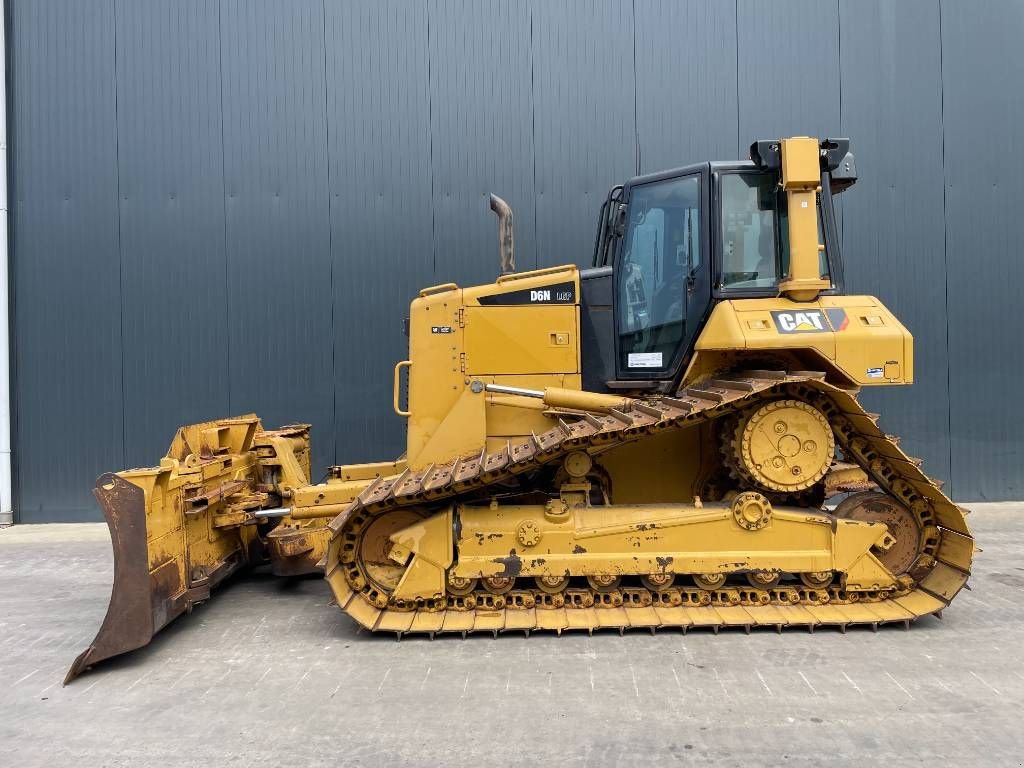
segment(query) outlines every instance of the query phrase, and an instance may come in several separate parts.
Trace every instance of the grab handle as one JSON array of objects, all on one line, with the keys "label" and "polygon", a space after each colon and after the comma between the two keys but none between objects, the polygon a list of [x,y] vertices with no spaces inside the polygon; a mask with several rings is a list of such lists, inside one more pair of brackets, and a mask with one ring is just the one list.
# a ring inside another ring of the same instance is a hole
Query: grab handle
[{"label": "grab handle", "polygon": [[456,290],[458,289],[458,284],[452,282],[442,284],[428,287],[420,290],[418,295],[421,297],[425,297],[433,294],[438,293]]},{"label": "grab handle", "polygon": [[396,414],[402,417],[407,417],[411,415],[411,411],[403,410],[400,407],[400,394],[401,372],[402,368],[411,368],[412,362],[408,360],[404,360],[397,363],[394,369],[394,380],[393,403],[393,408]]},{"label": "grab handle", "polygon": [[516,280],[519,280],[551,274],[572,271],[577,269],[576,265],[571,264],[567,265],[548,267],[523,272],[504,274],[495,279],[497,284],[501,284]]}]

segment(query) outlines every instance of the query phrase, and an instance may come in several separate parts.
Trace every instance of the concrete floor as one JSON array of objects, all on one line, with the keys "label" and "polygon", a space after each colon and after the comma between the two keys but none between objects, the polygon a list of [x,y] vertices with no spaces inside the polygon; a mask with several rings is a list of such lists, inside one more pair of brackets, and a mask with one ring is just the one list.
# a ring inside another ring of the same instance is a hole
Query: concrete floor
[{"label": "concrete floor", "polygon": [[456,639],[391,639],[368,636],[329,604],[329,592],[320,579],[287,582],[260,575],[234,582],[190,616],[180,618],[147,648],[96,669],[64,689],[59,682],[72,659],[91,639],[105,612],[112,570],[105,526],[22,526],[0,531],[0,765],[12,766],[375,765],[658,765],[678,762],[726,765],[864,765],[868,759],[886,765],[1022,765],[1024,585],[1024,505],[977,505],[970,521],[981,546],[969,592],[963,592],[942,619],[921,619],[908,633],[900,629],[835,631],[736,632],[643,633]]}]

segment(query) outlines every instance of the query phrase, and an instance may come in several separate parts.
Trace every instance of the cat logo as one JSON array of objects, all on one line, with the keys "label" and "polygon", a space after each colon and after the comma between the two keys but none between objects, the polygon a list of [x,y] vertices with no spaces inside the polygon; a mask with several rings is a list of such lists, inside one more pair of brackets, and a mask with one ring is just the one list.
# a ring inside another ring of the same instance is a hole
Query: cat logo
[{"label": "cat logo", "polygon": [[831,327],[827,323],[822,312],[818,310],[807,310],[798,312],[782,311],[772,311],[771,313],[776,327],[779,332],[784,334],[805,333],[818,333],[832,331]]}]

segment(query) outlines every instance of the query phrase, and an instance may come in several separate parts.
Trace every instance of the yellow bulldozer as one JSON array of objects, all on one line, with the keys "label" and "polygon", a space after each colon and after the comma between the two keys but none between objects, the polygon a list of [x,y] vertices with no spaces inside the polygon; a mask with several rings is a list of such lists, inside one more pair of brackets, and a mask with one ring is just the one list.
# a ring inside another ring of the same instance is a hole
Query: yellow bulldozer
[{"label": "yellow bulldozer", "polygon": [[398,634],[483,633],[643,628],[800,627],[902,624],[943,611],[967,581],[975,546],[964,514],[858,403],[859,388],[913,383],[912,335],[876,297],[845,295],[833,199],[857,181],[848,139],[794,138],[754,142],[748,162],[708,162],[637,178],[612,188],[600,211],[592,268],[571,265],[515,272],[511,209],[496,196],[501,274],[492,284],[463,288],[451,282],[422,289],[412,302],[408,321],[409,355],[394,368],[394,411],[407,421],[407,451],[394,461],[329,467],[325,482],[311,483],[308,424],[267,430],[253,414],[180,428],[160,466],[102,475],[94,490],[111,530],[115,578],[108,612],[93,643],[73,661],[67,680],[99,661],[137,648],[238,570],[266,564],[281,577],[322,572],[340,609],[369,631]]}]

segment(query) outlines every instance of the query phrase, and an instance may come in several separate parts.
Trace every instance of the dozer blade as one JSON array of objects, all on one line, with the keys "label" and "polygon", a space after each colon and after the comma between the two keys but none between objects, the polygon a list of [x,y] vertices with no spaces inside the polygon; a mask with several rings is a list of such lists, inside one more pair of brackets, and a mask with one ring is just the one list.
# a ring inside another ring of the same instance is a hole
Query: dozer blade
[{"label": "dozer blade", "polygon": [[[93,642],[74,660],[65,679],[65,685],[95,663],[147,645],[156,633],[195,604],[209,598],[212,588],[243,566],[263,559],[253,513],[261,508],[269,496],[258,486],[260,470],[255,443],[282,433],[263,433],[258,419],[253,415],[181,427],[159,467],[104,474],[97,481],[94,492],[110,530],[114,562],[113,586],[106,616]],[[309,434],[296,426],[288,436],[303,440]]]}]

